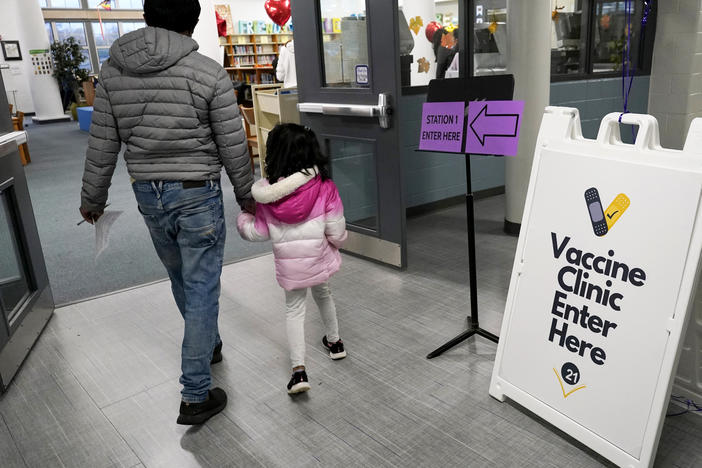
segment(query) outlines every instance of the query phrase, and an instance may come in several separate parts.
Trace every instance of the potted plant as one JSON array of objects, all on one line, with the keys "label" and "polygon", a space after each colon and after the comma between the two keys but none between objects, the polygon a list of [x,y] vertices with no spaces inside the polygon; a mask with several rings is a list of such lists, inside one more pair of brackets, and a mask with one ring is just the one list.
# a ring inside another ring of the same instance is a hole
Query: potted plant
[{"label": "potted plant", "polygon": [[[85,59],[80,44],[76,41],[74,37],[69,37],[63,41],[57,41],[52,44],[51,48],[54,64],[54,70],[53,75],[58,81],[61,92],[62,103],[65,109],[71,107],[72,113],[75,114],[75,109],[80,101],[80,90],[82,82],[87,80],[89,76],[88,71],[80,68]],[[76,103],[73,107],[71,103]],[[74,114],[74,119],[78,118]]]}]

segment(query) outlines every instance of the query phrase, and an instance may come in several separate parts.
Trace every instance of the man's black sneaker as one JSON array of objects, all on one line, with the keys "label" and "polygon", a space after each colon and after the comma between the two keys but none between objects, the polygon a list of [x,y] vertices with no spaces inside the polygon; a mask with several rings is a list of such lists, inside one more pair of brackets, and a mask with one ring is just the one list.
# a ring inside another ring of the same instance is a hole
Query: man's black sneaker
[{"label": "man's black sneaker", "polygon": [[329,343],[325,334],[322,341],[323,345],[328,351],[331,359],[335,360],[344,359],[347,355],[342,340],[338,340],[337,342],[333,343]]},{"label": "man's black sneaker", "polygon": [[211,364],[215,364],[221,362],[223,358],[222,355],[222,347],[223,345],[221,341],[220,342],[213,350],[213,355],[211,360]]},{"label": "man's black sneaker", "polygon": [[311,389],[306,372],[304,370],[300,370],[293,373],[290,381],[287,386],[288,394],[295,394],[305,392]]},{"label": "man's black sneaker", "polygon": [[209,390],[208,400],[201,403],[189,403],[181,402],[180,409],[180,413],[176,423],[183,425],[197,425],[202,424],[221,411],[226,407],[227,401],[227,395],[220,387]]}]

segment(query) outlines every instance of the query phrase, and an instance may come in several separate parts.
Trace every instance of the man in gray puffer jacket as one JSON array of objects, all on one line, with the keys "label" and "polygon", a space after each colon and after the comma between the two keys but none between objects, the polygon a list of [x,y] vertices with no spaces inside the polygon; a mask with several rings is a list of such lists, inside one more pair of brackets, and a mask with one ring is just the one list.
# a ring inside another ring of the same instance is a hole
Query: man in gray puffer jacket
[{"label": "man in gray puffer jacket", "polygon": [[221,343],[217,326],[221,271],[226,233],[219,180],[223,165],[232,183],[237,200],[244,210],[254,210],[250,192],[253,178],[246,141],[232,85],[227,73],[220,65],[197,52],[198,45],[191,37],[200,13],[199,0],[145,0],[144,15],[148,27],[124,35],[110,48],[110,58],[102,67],[95,102],[81,196],[81,213],[88,222],[95,222],[103,212],[122,141],[126,144],[125,158],[139,209],[149,229],[154,246],[169,275],[175,300],[185,322],[182,350],[182,399],[178,424],[201,424],[226,407],[226,393],[220,388],[211,389],[210,364],[221,361]]}]

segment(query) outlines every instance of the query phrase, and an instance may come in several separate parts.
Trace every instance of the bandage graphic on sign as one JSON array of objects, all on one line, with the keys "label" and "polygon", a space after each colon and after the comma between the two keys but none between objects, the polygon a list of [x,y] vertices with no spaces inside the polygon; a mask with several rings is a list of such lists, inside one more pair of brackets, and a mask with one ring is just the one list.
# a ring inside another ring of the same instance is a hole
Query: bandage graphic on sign
[{"label": "bandage graphic on sign", "polygon": [[608,224],[605,218],[598,190],[593,187],[585,191],[585,198],[590,218],[595,235],[601,237],[608,233]]},{"label": "bandage graphic on sign", "polygon": [[608,230],[610,230],[627,209],[630,205],[630,200],[628,196],[624,193],[620,193],[612,202],[606,210],[605,213],[605,219],[607,224]]}]

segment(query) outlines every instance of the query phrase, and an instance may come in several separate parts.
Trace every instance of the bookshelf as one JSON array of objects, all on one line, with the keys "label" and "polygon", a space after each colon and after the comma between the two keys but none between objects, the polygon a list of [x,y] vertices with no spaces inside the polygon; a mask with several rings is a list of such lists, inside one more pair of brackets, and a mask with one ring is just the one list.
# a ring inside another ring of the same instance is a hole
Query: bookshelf
[{"label": "bookshelf", "polygon": [[221,43],[225,50],[224,66],[232,80],[255,84],[275,83],[275,71],[272,65],[273,61],[279,54],[280,48],[284,47],[287,42],[294,38],[291,32],[272,34],[235,34],[221,38]]}]

